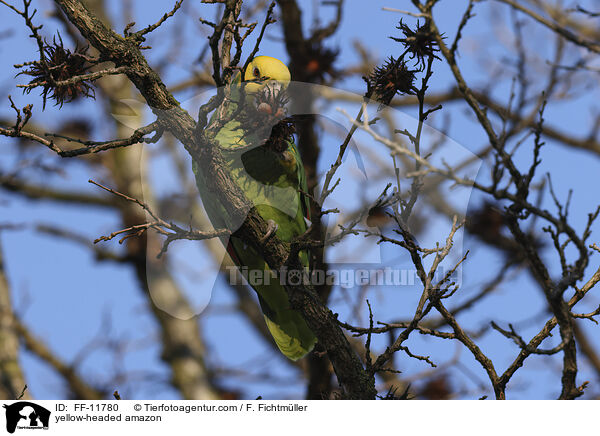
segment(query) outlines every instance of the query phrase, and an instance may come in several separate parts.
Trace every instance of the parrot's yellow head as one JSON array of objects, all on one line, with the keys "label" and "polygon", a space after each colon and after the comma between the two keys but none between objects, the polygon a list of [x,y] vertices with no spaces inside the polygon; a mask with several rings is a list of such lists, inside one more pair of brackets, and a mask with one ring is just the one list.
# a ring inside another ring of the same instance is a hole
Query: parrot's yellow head
[{"label": "parrot's yellow head", "polygon": [[250,94],[254,94],[262,90],[267,87],[279,90],[286,89],[291,79],[291,75],[286,65],[278,59],[267,56],[257,56],[249,64],[244,72],[245,91]]}]

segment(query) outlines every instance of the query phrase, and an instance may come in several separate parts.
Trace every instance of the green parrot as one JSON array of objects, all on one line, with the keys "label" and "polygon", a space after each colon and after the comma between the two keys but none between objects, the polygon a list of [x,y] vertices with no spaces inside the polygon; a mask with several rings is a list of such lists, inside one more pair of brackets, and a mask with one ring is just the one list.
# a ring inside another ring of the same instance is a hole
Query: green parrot
[{"label": "green parrot", "polygon": [[[230,118],[218,132],[215,138],[219,145],[232,179],[241,189],[264,220],[268,222],[270,231],[283,241],[289,242],[306,231],[309,209],[305,173],[301,158],[293,139],[293,125],[284,119],[285,92],[290,80],[290,72],[283,62],[269,56],[257,56],[250,62],[245,71],[232,81],[229,96],[212,117],[209,126],[226,116]],[[231,236],[222,240],[235,264],[242,268],[242,272],[257,293],[266,324],[281,352],[291,360],[298,360],[313,349],[316,339],[299,312],[291,308],[286,291],[281,283],[281,275],[272,274],[266,262],[254,249],[235,236]],[[242,223],[232,222],[218,198],[204,187],[199,168],[194,161],[193,167],[199,191],[208,216],[215,228],[229,228],[233,233]],[[299,256],[302,263],[307,269],[309,264],[308,252],[302,251]]]}]

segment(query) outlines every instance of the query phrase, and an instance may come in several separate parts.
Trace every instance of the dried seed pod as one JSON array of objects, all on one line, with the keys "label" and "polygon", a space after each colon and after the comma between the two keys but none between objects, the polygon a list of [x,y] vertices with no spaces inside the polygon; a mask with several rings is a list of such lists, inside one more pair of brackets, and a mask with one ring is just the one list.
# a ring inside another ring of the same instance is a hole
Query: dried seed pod
[{"label": "dried seed pod", "polygon": [[[95,98],[95,93],[90,81],[78,81],[72,84],[55,86],[54,83],[64,81],[86,73],[91,65],[86,55],[87,47],[76,47],[74,53],[64,47],[63,42],[59,35],[58,42],[54,38],[51,44],[46,43],[41,56],[45,61],[34,61],[28,69],[18,74],[24,74],[34,77],[29,83],[30,85],[39,84],[42,88],[43,105],[45,109],[47,97],[55,100],[56,104],[62,106],[65,102],[69,102],[81,96]],[[27,87],[23,92],[30,93],[33,87]]]},{"label": "dried seed pod", "polygon": [[402,31],[404,38],[389,37],[392,39],[403,44],[411,59],[416,59],[417,65],[420,64],[422,68],[424,67],[426,58],[432,57],[439,59],[435,53],[439,51],[438,44],[430,27],[427,21],[422,25],[417,22],[415,31],[413,30],[407,25],[400,20],[399,24],[396,28]]},{"label": "dried seed pod", "polygon": [[382,66],[376,67],[372,74],[367,78],[365,78],[368,87],[367,94],[381,103],[380,108],[385,105],[389,104],[394,96],[398,93],[405,94],[413,94],[415,90],[413,84],[415,77],[415,70],[409,70],[403,60],[390,57]]},{"label": "dried seed pod", "polygon": [[338,77],[339,73],[333,66],[339,53],[339,49],[332,49],[325,47],[319,43],[314,43],[308,47],[307,59],[305,66],[305,71],[308,77],[307,80],[310,82],[322,82],[325,80],[325,76],[328,75],[333,78]]}]

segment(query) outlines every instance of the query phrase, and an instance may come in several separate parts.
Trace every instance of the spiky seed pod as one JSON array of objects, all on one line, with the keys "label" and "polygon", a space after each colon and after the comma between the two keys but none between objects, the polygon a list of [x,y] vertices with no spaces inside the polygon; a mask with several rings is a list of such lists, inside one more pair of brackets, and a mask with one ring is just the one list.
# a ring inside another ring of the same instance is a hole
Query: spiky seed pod
[{"label": "spiky seed pod", "polygon": [[397,93],[406,94],[410,94],[414,93],[414,88],[413,84],[416,71],[408,69],[405,63],[402,59],[397,59],[390,57],[382,66],[376,67],[372,74],[367,78],[365,78],[368,87],[367,94],[381,103],[380,108],[390,103],[392,99]]},{"label": "spiky seed pod", "polygon": [[[81,96],[96,98],[90,81],[81,81],[68,85],[53,86],[53,82],[58,82],[67,80],[75,76],[84,75],[91,66],[86,55],[87,47],[76,47],[74,53],[64,47],[62,40],[59,35],[59,42],[53,39],[52,44],[47,44],[44,46],[42,55],[45,61],[46,66],[40,61],[36,61],[26,70],[18,74],[25,74],[33,77],[29,84],[34,84],[41,83],[42,88],[43,106],[45,108],[47,97],[55,100],[56,104],[62,106],[65,102],[69,102]],[[23,89],[25,93],[30,93],[33,87]]]},{"label": "spiky seed pod", "polygon": [[426,58],[433,57],[439,60],[439,58],[435,53],[439,51],[438,45],[427,21],[421,26],[418,21],[414,31],[400,20],[399,24],[396,28],[402,31],[404,38],[389,37],[392,39],[403,44],[411,59],[416,59],[417,63],[424,67]]},{"label": "spiky seed pod", "polygon": [[312,82],[322,82],[325,80],[325,76],[328,75],[333,78],[337,77],[339,73],[333,66],[339,53],[339,49],[326,48],[319,43],[315,43],[309,46],[305,66],[305,71],[307,75],[307,81]]},{"label": "spiky seed pod", "polygon": [[295,132],[295,126],[292,119],[288,117],[280,121],[272,127],[270,136],[265,143],[264,146],[268,149],[278,153],[282,152],[288,148],[288,143],[292,138],[292,136]]}]

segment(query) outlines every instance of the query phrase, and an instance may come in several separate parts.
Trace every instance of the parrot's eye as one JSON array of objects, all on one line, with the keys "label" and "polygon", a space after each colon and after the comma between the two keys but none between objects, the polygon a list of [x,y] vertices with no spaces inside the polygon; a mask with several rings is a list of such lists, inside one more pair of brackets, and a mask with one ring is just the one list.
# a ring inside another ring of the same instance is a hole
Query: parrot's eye
[{"label": "parrot's eye", "polygon": [[260,78],[260,72],[258,68],[256,66],[253,71],[253,75],[258,78],[259,76]]}]

